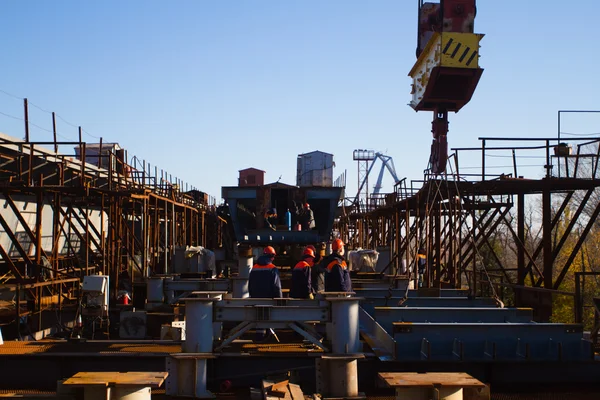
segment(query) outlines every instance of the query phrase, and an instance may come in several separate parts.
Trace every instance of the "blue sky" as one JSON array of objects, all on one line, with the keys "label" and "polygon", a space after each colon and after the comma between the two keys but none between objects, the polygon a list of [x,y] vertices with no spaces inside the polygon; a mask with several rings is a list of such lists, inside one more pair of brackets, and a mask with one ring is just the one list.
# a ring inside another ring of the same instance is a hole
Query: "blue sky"
[{"label": "blue sky", "polygon": [[[429,156],[431,112],[416,113],[409,107],[411,82],[408,73],[415,61],[417,0],[239,1],[32,1],[1,1],[0,47],[2,51],[0,89],[62,116],[68,122],[85,128],[84,140],[95,143],[100,135],[105,142],[119,142],[129,152],[218,197],[221,186],[237,184],[237,170],[253,166],[267,171],[267,181],[295,182],[296,155],[317,149],[335,154],[336,175],[348,169],[348,195],[355,193],[357,176],[352,151],[357,148],[377,149],[393,157],[399,175],[420,180]],[[478,136],[555,136],[557,109],[600,109],[599,57],[596,28],[600,7],[598,0],[580,0],[571,6],[562,2],[509,0],[479,0],[475,30],[483,34],[480,65],[486,69],[471,103],[458,114],[450,114],[450,147],[479,147]],[[23,122],[10,117],[23,117],[22,101],[0,92],[0,112],[0,132],[23,138]],[[600,116],[568,116],[564,117],[563,131],[578,133],[600,133]],[[32,106],[30,122],[51,130],[51,116]],[[58,132],[63,138],[77,139],[77,129],[58,120]],[[31,140],[51,140],[52,134],[32,126]],[[460,161],[462,165],[478,166],[478,159]],[[526,172],[539,173],[537,166]]]}]

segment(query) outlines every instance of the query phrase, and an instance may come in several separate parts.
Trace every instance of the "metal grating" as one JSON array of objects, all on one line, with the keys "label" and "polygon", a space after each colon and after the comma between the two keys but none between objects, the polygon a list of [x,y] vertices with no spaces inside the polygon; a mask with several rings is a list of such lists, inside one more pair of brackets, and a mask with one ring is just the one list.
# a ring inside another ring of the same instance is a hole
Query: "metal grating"
[{"label": "metal grating", "polygon": [[10,342],[5,342],[3,346],[0,346],[0,355],[10,355],[47,354],[57,353],[66,354],[94,353],[103,354],[152,353],[165,354],[181,352],[181,345],[151,344],[130,344],[90,343],[80,343],[74,344],[62,342],[51,342],[47,341],[29,342],[12,341]]},{"label": "metal grating", "polygon": [[[182,351],[180,344],[154,344],[150,343],[146,344],[124,343],[119,344],[103,343],[72,343],[44,341],[32,342],[17,342],[7,342],[2,346],[0,346],[0,355],[21,355],[44,354],[50,355],[54,353],[59,354],[87,354],[91,353],[98,354],[165,354],[178,353]],[[320,353],[323,351],[316,346],[299,343],[246,343],[241,346],[241,351],[245,352],[262,353]]]},{"label": "metal grating", "polygon": [[307,345],[295,343],[284,343],[262,344],[248,343],[241,346],[242,351],[248,352],[265,353],[306,353],[308,352],[313,353],[318,352],[322,352],[321,349],[313,345]]},{"label": "metal grating", "polygon": [[0,389],[0,395],[2,396],[9,397],[5,395],[20,395],[18,396],[27,395],[48,395],[46,396],[56,395],[56,391],[37,390],[33,389]]}]

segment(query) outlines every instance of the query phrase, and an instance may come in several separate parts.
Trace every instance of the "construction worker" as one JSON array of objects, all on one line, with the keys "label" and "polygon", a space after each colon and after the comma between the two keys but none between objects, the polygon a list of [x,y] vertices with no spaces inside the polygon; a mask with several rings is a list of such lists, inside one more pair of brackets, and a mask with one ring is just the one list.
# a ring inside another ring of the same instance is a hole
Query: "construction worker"
[{"label": "construction worker", "polygon": [[303,208],[302,212],[301,210],[298,216],[298,220],[301,224],[302,230],[310,230],[315,228],[315,223],[313,211],[310,209],[310,205],[306,202],[303,207]]},{"label": "construction worker", "polygon": [[421,287],[423,286],[423,279],[426,271],[427,263],[427,258],[425,249],[422,247],[418,248],[417,258],[418,282],[418,286]]},{"label": "construction worker", "polygon": [[259,257],[256,263],[251,270],[249,277],[249,294],[251,298],[282,298],[281,282],[278,269],[273,263],[274,258],[276,255],[275,248],[268,246],[263,250],[263,255]]},{"label": "construction worker", "polygon": [[308,248],[312,250],[314,254],[314,262],[315,264],[319,263],[321,259],[320,254],[316,249],[314,245],[309,245],[305,248]]},{"label": "construction worker", "polygon": [[344,242],[340,239],[335,239],[332,244],[332,254],[324,258],[320,265],[324,265],[326,270],[325,277],[325,292],[352,292],[352,287],[351,280],[347,264],[344,258]]},{"label": "construction worker", "polygon": [[312,283],[311,282],[311,270],[314,264],[315,254],[314,250],[309,247],[306,247],[303,252],[302,260],[297,263],[292,271],[292,281],[290,293],[290,297],[295,298],[307,298],[314,299]]},{"label": "construction worker", "polygon": [[271,209],[273,210],[265,210],[263,214],[263,220],[264,226],[266,229],[270,229],[274,231],[276,230],[277,216],[276,209]]},{"label": "construction worker", "polygon": [[313,289],[313,293],[325,292],[325,278],[326,268],[327,264],[324,262],[325,258],[319,261],[315,260],[315,264],[311,270],[311,282]]},{"label": "construction worker", "polygon": [[313,268],[312,266],[311,271],[311,283],[313,290],[313,294],[325,291],[325,278],[326,266],[321,263],[321,259],[320,255],[316,250],[316,249],[313,245],[309,245],[306,247],[312,249],[315,255]]}]

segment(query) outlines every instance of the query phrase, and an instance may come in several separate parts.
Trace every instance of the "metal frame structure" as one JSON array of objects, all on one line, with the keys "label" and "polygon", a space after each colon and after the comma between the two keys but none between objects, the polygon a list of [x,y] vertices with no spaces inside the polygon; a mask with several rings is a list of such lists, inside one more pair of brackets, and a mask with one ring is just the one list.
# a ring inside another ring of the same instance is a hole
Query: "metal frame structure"
[{"label": "metal frame structure", "polygon": [[[382,271],[398,275],[407,273],[416,278],[415,258],[418,248],[424,247],[429,257],[422,286],[436,288],[459,288],[468,286],[473,294],[497,296],[505,287],[515,293],[515,305],[534,308],[536,321],[548,321],[552,312],[551,297],[555,293],[573,297],[575,293],[560,291],[559,288],[600,212],[600,204],[594,204],[594,193],[600,185],[598,166],[600,162],[600,138],[569,139],[577,145],[573,151],[566,151],[556,138],[497,138],[481,137],[481,147],[469,148],[455,148],[449,160],[450,171],[441,176],[425,174],[424,181],[412,181],[410,187],[387,196],[376,209],[368,212],[355,212],[337,221],[336,228],[351,247],[372,248],[391,247],[391,271]],[[541,197],[541,236],[532,250],[525,246],[526,203],[535,196]],[[500,227],[507,229],[518,250],[516,268],[508,265],[496,253],[489,238]],[[535,158],[543,160],[543,176],[527,179],[518,173],[529,167],[516,159]],[[581,226],[578,238],[570,255],[562,265],[556,265],[559,253],[576,226]],[[510,172],[497,174],[490,171],[496,166],[486,165],[486,159],[495,156],[511,159]],[[466,160],[481,159],[480,173],[463,173],[459,168],[459,155]],[[408,271],[399,271],[403,260],[407,261]],[[566,221],[564,228],[558,229],[559,221]],[[514,142],[508,145],[498,142]],[[558,201],[558,208],[552,203]]]},{"label": "metal frame structure", "polygon": [[[152,275],[170,272],[175,246],[193,245],[214,248],[220,247],[224,220],[218,217],[215,208],[203,199],[198,199],[188,184],[143,160],[134,157],[128,162],[127,153],[102,152],[102,138],[98,157],[106,168],[100,168],[85,161],[87,143],[81,140],[81,127],[78,142],[65,142],[53,141],[29,141],[29,134],[22,140],[0,134],[0,200],[4,205],[0,218],[0,228],[9,239],[9,246],[0,244],[1,265],[5,271],[0,282],[0,291],[7,290],[15,292],[15,319],[17,327],[23,316],[36,316],[38,329],[42,329],[41,312],[57,306],[60,311],[67,304],[76,304],[79,297],[79,281],[86,275],[97,273],[109,275],[113,300],[117,293],[121,273],[127,272],[132,281]],[[29,205],[33,205],[35,216],[25,215],[23,210]],[[58,152],[66,146],[76,150],[76,154]],[[3,319],[12,319],[12,315],[2,314]],[[26,121],[27,128],[27,103],[25,103]],[[191,191],[183,192],[184,187]]]}]

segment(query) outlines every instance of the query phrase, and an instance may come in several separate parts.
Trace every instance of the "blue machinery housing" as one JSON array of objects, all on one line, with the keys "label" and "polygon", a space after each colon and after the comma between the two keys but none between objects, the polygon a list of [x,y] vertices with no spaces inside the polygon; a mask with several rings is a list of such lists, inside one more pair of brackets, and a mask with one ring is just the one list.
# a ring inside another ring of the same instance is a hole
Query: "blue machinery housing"
[{"label": "blue machinery housing", "polygon": [[[282,244],[309,244],[327,241],[332,230],[334,220],[343,189],[342,187],[299,187],[276,183],[258,187],[222,187],[222,196],[228,205],[236,239],[240,244],[255,245]],[[294,202],[298,207],[307,202],[313,211],[316,226],[314,230],[304,231],[288,230],[284,221],[285,213],[289,210],[294,214]],[[277,209],[277,230],[274,231],[265,227],[263,221],[264,211]]]}]

